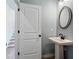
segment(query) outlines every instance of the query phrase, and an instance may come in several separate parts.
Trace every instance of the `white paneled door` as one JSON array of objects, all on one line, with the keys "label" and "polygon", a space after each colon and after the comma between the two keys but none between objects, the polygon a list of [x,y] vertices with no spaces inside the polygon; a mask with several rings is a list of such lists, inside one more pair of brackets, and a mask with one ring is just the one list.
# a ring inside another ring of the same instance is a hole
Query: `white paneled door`
[{"label": "white paneled door", "polygon": [[20,16],[19,23],[19,31],[18,32],[19,36],[19,40],[18,38],[19,42],[19,46],[18,44],[19,48],[18,52],[19,50],[18,55],[19,59],[41,59],[41,7],[40,6],[32,5],[28,4],[20,3],[20,7],[19,16]]}]

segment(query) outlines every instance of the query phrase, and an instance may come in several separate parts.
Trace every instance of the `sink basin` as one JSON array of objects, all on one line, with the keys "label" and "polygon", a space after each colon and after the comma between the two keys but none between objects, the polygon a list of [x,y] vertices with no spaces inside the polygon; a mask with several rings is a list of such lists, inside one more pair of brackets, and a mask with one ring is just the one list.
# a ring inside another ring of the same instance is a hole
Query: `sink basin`
[{"label": "sink basin", "polygon": [[50,37],[47,39],[51,40],[54,44],[55,42],[55,59],[64,59],[64,47],[62,46],[67,45],[72,45],[73,43],[73,41],[68,39],[64,39],[63,41],[60,37]]},{"label": "sink basin", "polygon": [[73,43],[73,41],[68,39],[64,39],[63,41],[60,37],[50,37],[49,39],[54,43],[60,45],[72,45]]}]

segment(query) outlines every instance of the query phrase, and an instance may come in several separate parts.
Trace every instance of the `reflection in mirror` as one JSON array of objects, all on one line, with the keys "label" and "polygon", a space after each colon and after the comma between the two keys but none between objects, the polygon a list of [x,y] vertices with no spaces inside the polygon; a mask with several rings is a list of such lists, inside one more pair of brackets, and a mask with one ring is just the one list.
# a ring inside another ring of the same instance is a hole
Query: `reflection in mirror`
[{"label": "reflection in mirror", "polygon": [[64,6],[61,10],[59,14],[59,24],[62,29],[64,29],[68,27],[69,26],[72,19],[72,12],[70,8],[66,6]]}]

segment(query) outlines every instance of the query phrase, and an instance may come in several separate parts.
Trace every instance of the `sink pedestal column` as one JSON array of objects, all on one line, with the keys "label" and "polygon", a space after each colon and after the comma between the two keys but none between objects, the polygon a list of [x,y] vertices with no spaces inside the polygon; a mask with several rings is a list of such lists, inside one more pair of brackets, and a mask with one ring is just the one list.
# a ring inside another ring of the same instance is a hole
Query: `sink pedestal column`
[{"label": "sink pedestal column", "polygon": [[64,59],[64,56],[63,45],[61,45],[55,44],[55,59]]}]

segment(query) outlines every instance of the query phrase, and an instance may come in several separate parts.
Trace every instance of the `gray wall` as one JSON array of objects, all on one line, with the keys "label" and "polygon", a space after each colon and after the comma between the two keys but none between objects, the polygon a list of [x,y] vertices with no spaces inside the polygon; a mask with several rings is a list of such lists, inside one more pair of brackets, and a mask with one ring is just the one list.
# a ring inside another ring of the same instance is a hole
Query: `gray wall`
[{"label": "gray wall", "polygon": [[57,20],[56,22],[57,18],[56,20],[57,16],[57,0],[21,0],[21,2],[28,3],[29,4],[40,5],[42,8],[42,54],[53,54],[54,52],[54,47],[52,43],[53,42],[51,42],[47,39],[51,36],[56,36],[56,27],[57,29],[56,24]]},{"label": "gray wall", "polygon": [[[67,38],[71,40],[73,39],[73,19],[71,23],[67,29],[62,29],[59,27],[59,25],[57,26],[57,34],[62,33],[66,36],[66,38]],[[59,12],[63,6],[69,6],[71,8],[71,10],[73,10],[73,5],[72,5],[72,1],[71,0],[67,2],[61,2],[61,3],[58,3],[58,14],[59,14]],[[59,19],[58,19],[59,20]],[[57,24],[58,24],[58,23]]]},{"label": "gray wall", "polygon": [[[61,29],[58,24],[58,22],[57,25],[58,25],[57,28],[57,37],[59,33],[61,33],[65,35],[67,39],[68,37],[69,40],[73,40],[73,21],[72,19],[71,23],[67,29]],[[73,59],[73,47],[72,46],[68,46],[66,47],[65,45],[65,53],[66,59]],[[73,11],[73,1],[71,0],[67,2],[64,2],[58,3],[58,15],[59,13],[59,12],[63,6],[69,6]],[[59,19],[58,18],[58,20],[59,20]]]}]

